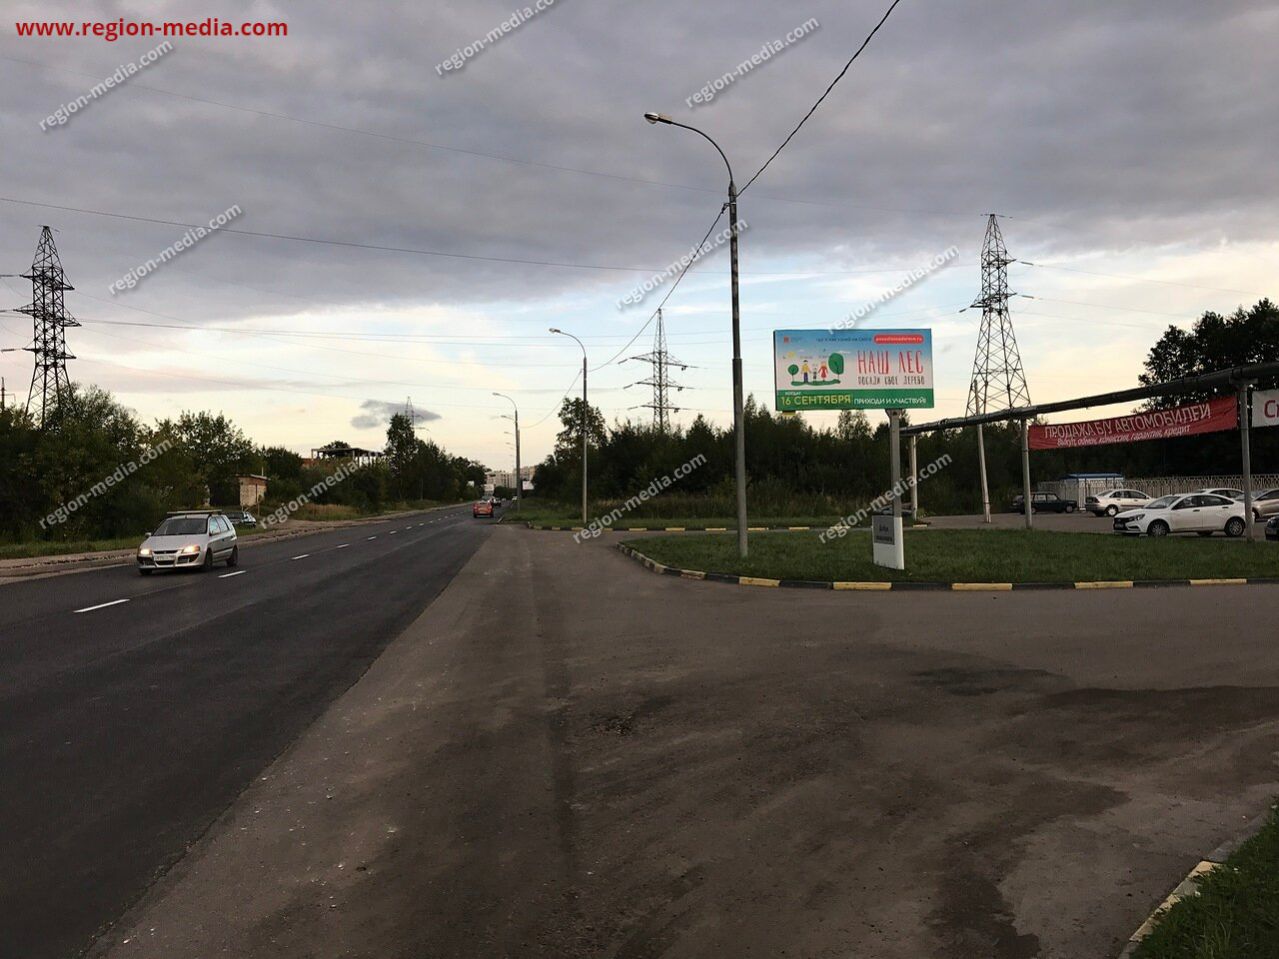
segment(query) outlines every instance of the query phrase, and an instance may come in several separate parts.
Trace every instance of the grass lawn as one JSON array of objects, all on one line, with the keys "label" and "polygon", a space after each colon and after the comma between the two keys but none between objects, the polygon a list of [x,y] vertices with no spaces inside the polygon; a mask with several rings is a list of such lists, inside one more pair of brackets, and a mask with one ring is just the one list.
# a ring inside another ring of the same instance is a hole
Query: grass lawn
[{"label": "grass lawn", "polygon": [[67,554],[136,548],[141,541],[140,535],[110,539],[71,541],[42,541],[0,544],[0,559],[54,556]]},{"label": "grass lawn", "polygon": [[815,533],[761,533],[750,538],[750,557],[744,562],[737,557],[735,537],[721,534],[685,535],[628,540],[624,541],[661,564],[695,570],[771,578],[822,581],[1040,582],[1279,577],[1279,545],[1265,542],[1250,543],[1218,537],[1146,539],[1091,533],[996,530],[931,530],[906,532],[905,549],[907,571],[898,572],[873,565],[869,535],[864,530],[822,544]]},{"label": "grass lawn", "polygon": [[1198,882],[1198,895],[1181,900],[1172,907],[1150,935],[1136,949],[1133,959],[1251,959],[1279,956],[1279,812],[1272,811],[1269,821],[1257,835],[1245,843],[1221,866]]},{"label": "grass lawn", "polygon": [[[530,522],[536,525],[582,526],[580,507],[526,503],[518,513],[515,509],[513,500],[508,500],[504,509],[505,522]],[[652,529],[666,527],[682,527],[690,529],[723,528],[736,528],[736,516],[706,517],[694,517],[675,515],[658,517],[623,515],[611,525],[615,528],[642,527]],[[826,529],[840,520],[835,516],[757,516],[752,513],[749,520],[750,526],[810,526],[816,529]],[[588,514],[590,521],[601,519],[608,511],[600,512],[592,508]]]}]

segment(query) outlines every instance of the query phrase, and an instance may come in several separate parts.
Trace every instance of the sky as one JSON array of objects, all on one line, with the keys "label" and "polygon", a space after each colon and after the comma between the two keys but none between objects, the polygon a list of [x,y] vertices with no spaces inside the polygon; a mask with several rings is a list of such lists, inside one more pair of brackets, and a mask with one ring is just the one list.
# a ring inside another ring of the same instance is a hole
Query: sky
[{"label": "sky", "polygon": [[[8,1],[0,33],[0,274],[28,268],[43,224],[51,225],[71,285],[66,305],[84,326],[68,331],[71,379],[103,385],[147,422],[192,408],[225,412],[255,440],[304,452],[335,439],[380,448],[389,415],[411,399],[424,436],[499,470],[512,464],[506,393],[519,405],[526,465],[551,451],[562,396],[580,391],[581,350],[552,326],[576,335],[587,347],[590,397],[610,421],[651,418],[645,366],[621,360],[652,349],[650,316],[672,285],[668,279],[634,306],[618,302],[689,253],[721,211],[728,175],[713,147],[695,133],[642,120],[649,109],[702,129],[721,145],[743,187],[797,124],[880,19],[891,0],[646,2],[557,0],[525,19],[512,0],[358,4]],[[1271,41],[1279,27],[1279,8],[1266,2],[1161,0],[993,3],[904,1],[796,136],[741,197],[742,332],[747,391],[772,406],[771,330],[830,327],[955,246],[958,256],[866,317],[862,325],[934,330],[938,417],[962,414],[981,314],[968,306],[980,291],[979,255],[988,213],[998,213],[1010,256],[1011,309],[1032,398],[1043,402],[1133,386],[1145,355],[1163,329],[1273,295],[1279,196],[1273,125],[1279,94]],[[722,245],[698,261],[663,307],[670,349],[680,361],[677,423],[731,421],[728,255]],[[171,50],[58,124],[46,119],[161,43],[161,38],[21,37],[17,21],[203,21],[287,22],[287,37],[174,37]],[[230,229],[203,238],[128,288],[118,280],[228,209]],[[0,353],[0,376],[24,400],[31,375],[30,353]],[[693,96],[769,44],[783,48],[700,103]],[[0,311],[0,347],[25,347],[32,337],[29,317]],[[28,281],[2,278],[0,308],[30,301]],[[506,22],[513,27],[478,50],[473,44]]]}]

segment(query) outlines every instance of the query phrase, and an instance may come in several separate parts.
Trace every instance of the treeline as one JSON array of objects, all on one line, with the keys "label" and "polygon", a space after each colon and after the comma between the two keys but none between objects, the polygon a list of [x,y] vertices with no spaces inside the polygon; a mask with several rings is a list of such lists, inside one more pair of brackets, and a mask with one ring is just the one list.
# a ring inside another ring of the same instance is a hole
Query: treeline
[{"label": "treeline", "polygon": [[[878,497],[889,485],[889,439],[886,418],[873,425],[863,413],[843,413],[834,429],[816,429],[801,418],[772,413],[752,397],[746,404],[748,502],[752,515],[842,516]],[[728,517],[734,513],[732,428],[719,428],[700,417],[687,428],[666,432],[627,421],[607,427],[599,411],[591,407],[588,415],[590,495],[597,504],[623,501],[701,454],[707,461],[634,515],[679,515]],[[1268,299],[1229,315],[1207,313],[1188,331],[1169,326],[1148,354],[1141,382],[1155,383],[1239,365],[1279,361],[1279,310]],[[1128,476],[1229,474],[1241,471],[1240,435],[1233,431],[1196,437],[1032,453],[1032,482],[1055,479],[1071,472],[1118,472]],[[920,488],[921,507],[934,514],[975,512],[980,506],[975,429],[926,434],[917,440],[919,469],[947,454],[953,462]],[[581,400],[566,400],[559,413],[563,427],[553,452],[536,470],[537,496],[572,504],[580,494]],[[1003,509],[1021,488],[1020,428],[1009,423],[984,428],[991,502]],[[1279,471],[1279,429],[1256,430],[1252,437],[1253,470],[1258,473]],[[1148,407],[1169,406],[1204,398],[1204,394],[1157,397]],[[1257,384],[1260,389],[1279,385],[1278,381]]]},{"label": "treeline", "polygon": [[[168,511],[203,506],[239,506],[238,475],[255,474],[268,477],[267,501],[260,513],[307,493],[311,503],[342,505],[359,512],[374,512],[405,502],[459,500],[483,483],[484,467],[416,437],[405,416],[392,417],[384,459],[354,471],[335,486],[309,493],[338,467],[339,459],[304,466],[303,457],[285,448],[258,446],[225,415],[191,411],[147,426],[101,388],[72,384],[41,430],[21,408],[0,410],[0,541],[105,539],[132,536],[151,528]],[[337,440],[329,446],[345,450],[350,444]]]}]

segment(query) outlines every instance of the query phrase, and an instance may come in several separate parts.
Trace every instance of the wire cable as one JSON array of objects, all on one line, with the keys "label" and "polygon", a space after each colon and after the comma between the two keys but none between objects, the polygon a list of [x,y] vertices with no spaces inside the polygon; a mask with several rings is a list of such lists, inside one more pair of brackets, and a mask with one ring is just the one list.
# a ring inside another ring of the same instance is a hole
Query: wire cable
[{"label": "wire cable", "polygon": [[788,144],[845,75],[893,13],[902,0],[894,0],[881,19],[835,78],[776,150],[738,192],[739,197],[751,186]]}]

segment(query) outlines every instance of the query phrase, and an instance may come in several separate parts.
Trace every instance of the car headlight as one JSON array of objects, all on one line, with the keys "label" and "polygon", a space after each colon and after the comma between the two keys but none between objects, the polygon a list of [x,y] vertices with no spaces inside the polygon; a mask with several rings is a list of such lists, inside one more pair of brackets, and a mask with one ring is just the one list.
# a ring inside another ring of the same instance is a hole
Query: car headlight
[{"label": "car headlight", "polygon": [[1140,521],[1144,518],[1144,514],[1139,513],[1125,518],[1126,522],[1135,522]]},{"label": "car headlight", "polygon": [[138,555],[143,557],[152,556],[152,549],[143,547],[138,550]]},{"label": "car headlight", "polygon": [[198,554],[201,548],[199,545],[193,544],[183,547],[180,551],[180,553],[185,555]]}]

